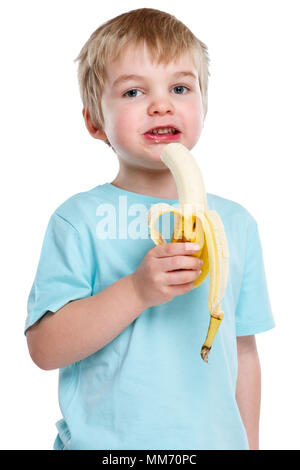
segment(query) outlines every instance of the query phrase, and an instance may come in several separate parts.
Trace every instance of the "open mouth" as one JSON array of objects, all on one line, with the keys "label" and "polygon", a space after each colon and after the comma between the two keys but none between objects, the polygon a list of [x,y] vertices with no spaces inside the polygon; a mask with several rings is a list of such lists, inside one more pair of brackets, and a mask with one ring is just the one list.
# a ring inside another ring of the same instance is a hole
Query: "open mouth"
[{"label": "open mouth", "polygon": [[164,134],[172,135],[177,134],[180,132],[177,128],[170,126],[159,127],[157,126],[147,131],[146,133],[152,135],[166,135]]},{"label": "open mouth", "polygon": [[181,133],[177,128],[169,126],[165,126],[167,127],[156,127],[149,130],[143,135],[150,140],[154,140],[155,142],[167,140],[178,140],[179,137]]}]

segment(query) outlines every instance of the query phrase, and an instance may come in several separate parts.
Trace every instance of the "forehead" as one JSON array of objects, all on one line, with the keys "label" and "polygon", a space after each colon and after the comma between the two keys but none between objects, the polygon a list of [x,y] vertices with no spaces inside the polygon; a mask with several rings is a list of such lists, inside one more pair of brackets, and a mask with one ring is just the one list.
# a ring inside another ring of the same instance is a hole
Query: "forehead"
[{"label": "forehead", "polygon": [[106,75],[108,83],[112,85],[120,75],[142,75],[152,77],[158,76],[162,74],[173,74],[179,71],[189,71],[198,77],[198,73],[191,52],[184,53],[176,60],[172,60],[167,63],[162,62],[160,63],[152,58],[149,50],[146,45],[135,46],[129,45],[120,55],[117,59],[109,62],[106,67]]}]

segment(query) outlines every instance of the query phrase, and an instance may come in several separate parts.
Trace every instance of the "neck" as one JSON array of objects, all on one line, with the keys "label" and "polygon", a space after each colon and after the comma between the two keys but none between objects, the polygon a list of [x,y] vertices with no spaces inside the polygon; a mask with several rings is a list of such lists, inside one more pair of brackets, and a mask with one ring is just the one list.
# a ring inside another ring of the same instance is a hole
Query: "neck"
[{"label": "neck", "polygon": [[120,160],[120,166],[119,171],[116,177],[111,183],[113,185],[121,189],[154,197],[176,200],[178,196],[176,185],[172,174],[168,168],[160,169],[149,169],[134,167],[124,166]]}]

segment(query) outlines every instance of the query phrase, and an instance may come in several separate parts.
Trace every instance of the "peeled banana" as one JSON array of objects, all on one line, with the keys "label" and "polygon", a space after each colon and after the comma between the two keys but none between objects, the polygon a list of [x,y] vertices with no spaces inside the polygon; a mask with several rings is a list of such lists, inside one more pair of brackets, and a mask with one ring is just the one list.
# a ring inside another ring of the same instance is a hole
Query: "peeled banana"
[{"label": "peeled banana", "polygon": [[200,247],[200,251],[190,256],[197,256],[203,260],[202,270],[199,276],[194,282],[194,287],[198,287],[209,274],[210,278],[208,302],[208,307],[210,314],[210,322],[206,338],[201,350],[201,358],[208,363],[208,356],[217,332],[224,315],[221,309],[221,302],[226,290],[228,276],[229,252],[225,230],[219,214],[214,210],[208,210],[206,193],[200,169],[195,159],[186,147],[179,143],[170,143],[165,146],[160,158],[170,170],[176,182],[180,208],[177,209],[165,203],[159,203],[152,206],[147,213],[147,220],[150,230],[150,236],[155,244],[159,245],[167,242],[156,228],[155,224],[159,217],[166,213],[174,213],[174,227],[172,237],[172,242],[196,242]]}]

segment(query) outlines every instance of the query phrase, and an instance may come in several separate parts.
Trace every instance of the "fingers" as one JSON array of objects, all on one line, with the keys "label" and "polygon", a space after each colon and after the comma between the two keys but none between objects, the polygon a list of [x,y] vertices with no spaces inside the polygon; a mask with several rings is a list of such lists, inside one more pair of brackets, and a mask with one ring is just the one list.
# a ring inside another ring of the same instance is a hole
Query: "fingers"
[{"label": "fingers", "polygon": [[149,304],[154,305],[158,305],[171,300],[174,296],[183,294],[188,292],[195,287],[195,280],[199,277],[203,263],[195,254],[200,251],[200,247],[196,244],[192,243],[178,243],[165,243],[162,245],[157,245],[149,250],[143,261],[137,270],[140,287]]},{"label": "fingers", "polygon": [[151,249],[154,257],[160,258],[181,255],[196,253],[200,250],[200,246],[194,243],[184,242],[185,243],[178,242],[176,243],[165,243],[161,245],[158,245]]},{"label": "fingers", "polygon": [[170,285],[168,288],[169,291],[172,296],[175,296],[184,294],[190,291],[195,287],[194,282],[194,280],[191,282],[179,285]]},{"label": "fingers", "polygon": [[171,286],[174,285],[178,285],[190,283],[195,281],[199,276],[201,272],[200,268],[197,270],[189,270],[175,271],[167,273],[166,272],[166,276],[167,284]]},{"label": "fingers", "polygon": [[176,255],[178,256],[173,256],[160,260],[160,266],[164,272],[168,271],[185,270],[200,270],[203,264],[203,261],[197,257],[193,256],[185,255]]}]

